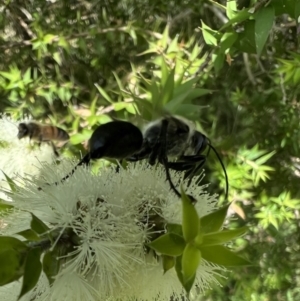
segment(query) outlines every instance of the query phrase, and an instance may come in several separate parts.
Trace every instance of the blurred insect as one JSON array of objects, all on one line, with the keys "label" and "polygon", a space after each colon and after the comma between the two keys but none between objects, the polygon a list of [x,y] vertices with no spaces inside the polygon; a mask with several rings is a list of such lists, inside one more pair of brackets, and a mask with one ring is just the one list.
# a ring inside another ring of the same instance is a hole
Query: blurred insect
[{"label": "blurred insect", "polygon": [[123,121],[114,121],[104,124],[100,125],[93,133],[89,141],[89,151],[74,168],[68,175],[60,181],[63,181],[70,177],[75,171],[78,166],[85,165],[89,164],[91,160],[95,159],[106,158],[121,160],[126,158],[132,155],[140,149],[142,145],[143,141],[143,137],[141,131],[135,126],[131,123]]},{"label": "blurred insect", "polygon": [[[216,151],[210,144],[206,136],[195,130],[195,125],[184,118],[172,116],[168,116],[149,123],[142,133],[138,128],[129,122],[121,121],[113,121],[99,126],[93,133],[89,142],[89,152],[66,177],[64,177],[61,181],[65,180],[73,174],[78,166],[88,164],[91,159],[110,158],[122,160],[123,159],[130,161],[137,161],[147,159],[152,166],[157,161],[164,165],[167,179],[171,188],[177,196],[181,196],[173,183],[169,172],[169,168],[179,171],[186,171],[185,177],[193,177],[202,167],[206,160],[206,156],[201,154],[208,146],[214,150],[221,164],[225,174],[226,180],[226,198],[228,189],[228,181],[225,168],[219,156]],[[169,158],[178,160],[174,162],[169,162]]]},{"label": "blurred insect", "polygon": [[40,124],[35,122],[29,122],[27,123],[21,123],[17,126],[19,131],[17,137],[20,139],[27,137],[29,137],[30,140],[34,140],[38,142],[39,146],[40,146],[42,142],[50,143],[53,149],[54,155],[59,156],[58,152],[55,145],[54,145],[53,141],[66,141],[70,138],[67,132],[64,130],[56,126]]},{"label": "blurred insect", "polygon": [[[130,161],[138,161],[144,159],[149,159],[149,164],[153,165],[157,160],[165,166],[168,175],[168,168],[178,171],[185,171],[185,179],[189,178],[191,180],[198,173],[205,163],[210,150],[211,148],[216,155],[221,165],[224,172],[226,184],[225,197],[228,198],[228,176],[224,165],[219,155],[214,147],[210,143],[207,137],[195,129],[195,124],[185,118],[178,116],[171,116],[169,115],[149,123],[145,128],[143,132],[144,141],[141,149],[127,160]],[[208,146],[209,148],[206,155],[202,154]]]}]

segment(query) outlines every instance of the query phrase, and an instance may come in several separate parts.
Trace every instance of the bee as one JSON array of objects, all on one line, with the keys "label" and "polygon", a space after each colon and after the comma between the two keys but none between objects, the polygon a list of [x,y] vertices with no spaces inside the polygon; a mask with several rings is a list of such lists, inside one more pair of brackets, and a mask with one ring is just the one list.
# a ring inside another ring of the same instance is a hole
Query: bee
[{"label": "bee", "polygon": [[21,123],[17,126],[19,131],[17,137],[20,139],[27,137],[29,137],[30,140],[34,140],[38,142],[40,147],[42,142],[45,142],[50,143],[53,149],[54,154],[59,157],[59,155],[53,141],[66,141],[70,138],[67,132],[64,130],[58,127],[50,125],[45,125],[34,122],[31,122],[27,123]]}]

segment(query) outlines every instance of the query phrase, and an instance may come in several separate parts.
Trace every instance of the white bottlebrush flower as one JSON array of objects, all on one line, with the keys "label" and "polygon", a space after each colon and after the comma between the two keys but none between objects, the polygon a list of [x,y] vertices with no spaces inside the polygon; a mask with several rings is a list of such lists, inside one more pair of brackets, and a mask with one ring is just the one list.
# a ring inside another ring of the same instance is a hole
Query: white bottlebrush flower
[{"label": "white bottlebrush flower", "polygon": [[[57,165],[43,164],[38,178],[25,179],[25,184],[11,197],[17,209],[31,212],[46,223],[56,238],[55,244],[73,243],[76,236],[76,242],[72,250],[64,255],[63,264],[52,285],[47,287],[43,279],[38,282],[37,290],[28,294],[28,299],[51,301],[74,300],[92,301],[127,300],[153,301],[158,300],[170,300],[170,296],[182,298],[185,294],[174,270],[170,270],[164,276],[161,263],[145,250],[145,245],[157,231],[163,232],[166,223],[181,223],[182,213],[182,205],[180,200],[170,189],[163,166],[151,167],[144,163],[130,164],[128,168],[117,173],[114,168],[103,168],[97,176],[91,173],[90,168],[79,167],[71,177],[62,183],[53,185],[71,171],[76,163],[66,160]],[[207,186],[197,186],[194,179],[191,185],[185,190],[199,201],[194,205],[200,217],[214,210],[217,202],[216,195],[210,197],[204,190]],[[216,282],[215,277],[222,269],[203,260],[198,269],[194,287],[201,291],[207,288],[211,282]],[[174,183],[180,183],[183,177],[171,170],[171,175]],[[12,219],[4,216],[8,223],[12,223]],[[12,234],[11,228],[7,227],[7,231]]]},{"label": "white bottlebrush flower", "polygon": [[9,186],[3,181],[5,178],[3,172],[11,178],[14,179],[19,176],[23,177],[27,174],[34,175],[38,175],[40,168],[40,162],[46,162],[51,163],[54,159],[52,146],[42,142],[41,148],[34,147],[30,144],[29,139],[25,138],[20,140],[17,138],[18,130],[18,124],[21,122],[27,122],[30,120],[23,120],[15,121],[4,115],[0,115],[0,188],[9,189]]}]

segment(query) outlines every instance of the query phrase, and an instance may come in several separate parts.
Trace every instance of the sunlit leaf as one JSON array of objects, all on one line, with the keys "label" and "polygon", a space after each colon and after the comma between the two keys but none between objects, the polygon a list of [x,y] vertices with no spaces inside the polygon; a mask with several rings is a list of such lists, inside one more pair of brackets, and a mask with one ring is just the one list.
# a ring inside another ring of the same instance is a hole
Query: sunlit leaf
[{"label": "sunlit leaf", "polygon": [[184,280],[182,270],[182,256],[180,256],[176,258],[175,267],[175,271],[176,269],[177,276],[182,285],[187,293],[189,293],[193,285],[195,280],[195,276],[193,277],[188,281],[184,282]]},{"label": "sunlit leaf", "polygon": [[190,281],[195,275],[201,260],[201,253],[198,248],[196,248],[193,244],[189,243],[188,243],[185,248],[182,255],[182,266],[183,282],[185,283]]},{"label": "sunlit leaf", "polygon": [[248,227],[241,227],[241,228],[230,230],[225,230],[223,231],[206,234],[203,237],[202,247],[203,246],[207,246],[212,245],[223,244],[232,240],[233,239],[238,237],[244,234],[248,229]]},{"label": "sunlit leaf", "polygon": [[208,45],[212,45],[217,46],[217,44],[216,31],[213,30],[202,21],[204,20],[201,20],[202,25],[202,29],[203,37],[205,41]]},{"label": "sunlit leaf", "polygon": [[97,88],[99,92],[103,97],[105,99],[110,103],[112,104],[114,103],[113,101],[102,87],[101,87],[96,83],[94,84],[96,88]]},{"label": "sunlit leaf", "polygon": [[182,253],[185,247],[185,243],[184,239],[180,236],[176,234],[172,233],[168,233],[161,236],[147,245],[157,252],[164,255],[173,256],[180,256]]},{"label": "sunlit leaf", "polygon": [[172,98],[174,90],[174,80],[175,68],[173,68],[169,73],[166,81],[163,87],[162,88],[162,96],[161,103],[164,104],[168,103]]},{"label": "sunlit leaf", "polygon": [[237,8],[236,4],[236,0],[228,0],[226,3],[226,14],[229,19],[233,19],[236,15]]},{"label": "sunlit leaf", "polygon": [[181,190],[182,198],[181,196],[182,202],[182,224],[183,236],[186,242],[189,242],[193,240],[199,234],[200,228],[199,216],[191,200],[185,193],[183,189]]},{"label": "sunlit leaf", "polygon": [[229,20],[226,24],[221,27],[219,31],[222,31],[232,25],[236,23],[239,23],[244,21],[248,19],[252,14],[246,9],[239,11],[236,15]]},{"label": "sunlit leaf", "polygon": [[220,51],[225,53],[225,51],[231,47],[234,44],[238,37],[238,34],[234,32],[225,32],[220,41]]},{"label": "sunlit leaf", "polygon": [[207,233],[216,232],[220,230],[223,224],[226,217],[227,211],[230,205],[230,204],[227,205],[205,216],[201,217],[200,222],[201,227],[201,231],[204,233]]},{"label": "sunlit leaf", "polygon": [[208,261],[209,261],[216,264],[226,266],[241,266],[250,265],[250,262],[243,258],[239,256],[235,253],[231,251],[227,248],[223,246],[217,245],[213,246],[201,247],[201,251],[202,257]]}]

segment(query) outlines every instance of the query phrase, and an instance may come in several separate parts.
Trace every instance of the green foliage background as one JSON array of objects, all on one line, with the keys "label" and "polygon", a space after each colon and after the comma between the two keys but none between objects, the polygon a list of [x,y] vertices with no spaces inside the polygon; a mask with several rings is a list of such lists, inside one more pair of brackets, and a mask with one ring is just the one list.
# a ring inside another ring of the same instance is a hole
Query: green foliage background
[{"label": "green foliage background", "polygon": [[[255,265],[234,271],[225,279],[220,279],[224,287],[213,287],[202,300],[262,301],[269,300],[300,300],[299,215],[300,200],[299,181],[299,115],[300,71],[299,30],[300,1],[292,0],[186,1],[115,0],[107,1],[33,1],[6,0],[0,6],[0,110],[18,119],[29,113],[35,120],[59,126],[67,130],[72,137],[64,152],[66,156],[79,156],[95,127],[115,117],[129,120],[137,124],[158,116],[164,110],[188,117],[196,122],[199,130],[208,136],[221,155],[227,168],[230,184],[229,201],[233,201],[232,212],[237,214],[231,226],[250,224],[251,230],[245,238],[237,240],[236,245]],[[206,181],[212,183],[208,190],[219,193],[224,204],[224,175],[216,158],[211,153],[206,166]]]}]

